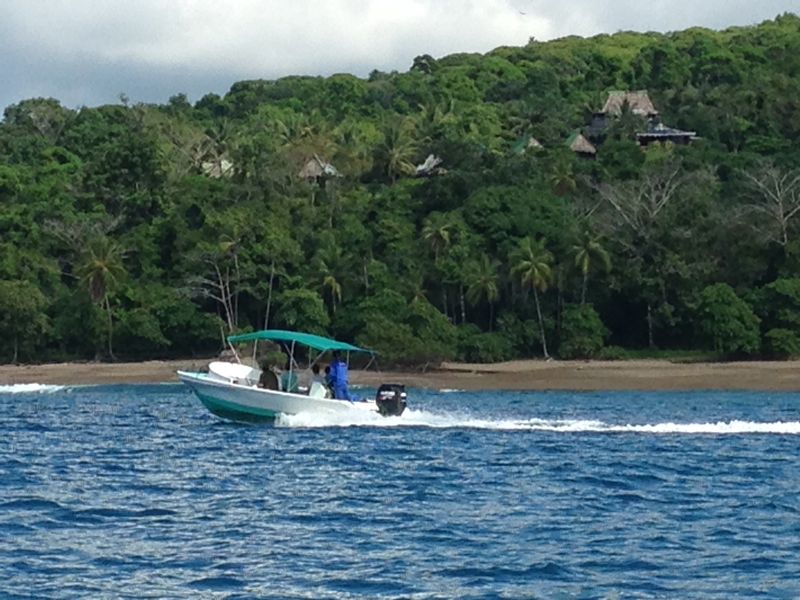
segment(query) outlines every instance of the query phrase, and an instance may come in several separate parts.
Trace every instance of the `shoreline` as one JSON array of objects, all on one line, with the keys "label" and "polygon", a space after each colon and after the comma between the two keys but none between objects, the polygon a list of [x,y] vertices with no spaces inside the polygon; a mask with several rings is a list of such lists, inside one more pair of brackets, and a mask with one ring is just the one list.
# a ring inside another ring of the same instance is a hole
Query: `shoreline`
[{"label": "shoreline", "polygon": [[[373,386],[390,381],[416,388],[466,390],[527,390],[534,391],[557,390],[592,391],[729,390],[770,391],[800,391],[800,361],[763,361],[716,363],[677,363],[663,360],[590,361],[519,360],[493,364],[444,363],[437,368],[426,372],[400,371],[351,371],[351,384]],[[123,363],[58,363],[31,365],[0,365],[0,386],[31,383],[67,385],[146,383],[177,383],[176,370],[201,370],[207,365],[209,358]]]}]

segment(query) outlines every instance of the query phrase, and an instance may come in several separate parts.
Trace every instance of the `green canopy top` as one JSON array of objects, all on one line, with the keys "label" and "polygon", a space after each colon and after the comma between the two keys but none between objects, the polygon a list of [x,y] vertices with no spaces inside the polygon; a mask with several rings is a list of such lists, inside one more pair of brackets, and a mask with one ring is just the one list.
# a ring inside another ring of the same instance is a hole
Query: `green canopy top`
[{"label": "green canopy top", "polygon": [[295,342],[313,348],[322,352],[329,351],[362,352],[373,354],[372,351],[349,344],[320,336],[312,334],[282,330],[263,330],[245,334],[230,336],[227,338],[229,343],[245,342],[261,340],[267,340],[277,342]]}]

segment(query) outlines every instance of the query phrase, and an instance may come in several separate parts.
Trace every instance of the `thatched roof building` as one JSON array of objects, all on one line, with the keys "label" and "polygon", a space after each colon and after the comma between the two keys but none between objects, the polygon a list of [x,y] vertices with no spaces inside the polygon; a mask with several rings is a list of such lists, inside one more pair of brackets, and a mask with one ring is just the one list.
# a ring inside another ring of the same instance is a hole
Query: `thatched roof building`
[{"label": "thatched roof building", "polygon": [[658,112],[649,97],[647,90],[640,90],[638,91],[611,91],[601,112],[606,115],[619,116],[622,112],[623,107],[626,103],[633,114],[647,118],[651,118],[657,116]]},{"label": "thatched roof building", "polygon": [[514,143],[511,148],[513,153],[519,155],[523,154],[528,150],[539,150],[543,148],[543,145],[535,138],[529,134],[525,134]]},{"label": "thatched roof building", "polygon": [[684,145],[698,139],[695,131],[684,131],[666,126],[661,122],[661,118],[646,90],[636,91],[611,91],[602,110],[594,114],[591,124],[588,129],[587,136],[594,142],[598,144],[604,141],[610,124],[622,114],[623,109],[626,105],[631,113],[643,120],[642,126],[644,130],[636,133],[637,142],[642,146],[657,142],[668,142]]},{"label": "thatched roof building", "polygon": [[579,132],[574,132],[566,141],[567,146],[574,152],[585,157],[594,158],[597,152],[596,148]]},{"label": "thatched roof building", "polygon": [[234,172],[233,163],[225,157],[218,157],[216,159],[202,162],[200,166],[202,173],[208,177],[218,179],[231,177]]},{"label": "thatched roof building", "polygon": [[337,169],[332,165],[315,154],[312,159],[308,160],[298,174],[298,176],[311,182],[315,182],[322,178],[337,177],[341,176]]}]

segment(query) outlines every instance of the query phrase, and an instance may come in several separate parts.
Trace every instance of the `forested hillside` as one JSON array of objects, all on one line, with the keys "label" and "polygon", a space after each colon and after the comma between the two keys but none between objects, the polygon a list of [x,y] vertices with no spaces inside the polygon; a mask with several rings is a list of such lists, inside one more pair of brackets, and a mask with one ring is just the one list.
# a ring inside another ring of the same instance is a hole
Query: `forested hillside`
[{"label": "forested hillside", "polygon": [[[318,332],[379,349],[385,363],[421,364],[446,359],[489,361],[532,356],[617,356],[626,348],[697,349],[720,354],[786,357],[800,352],[800,17],[785,15],[755,27],[656,34],[623,33],[499,48],[485,55],[419,56],[406,73],[373,72],[366,80],[349,75],[238,82],[223,98],[210,93],[192,105],[178,93],[166,105],[121,104],[73,110],[52,99],[29,99],[6,108],[0,130],[0,360],[127,359],[201,355],[218,352],[227,333],[266,326]],[[665,126],[697,134],[690,144],[639,144],[635,135],[649,126],[626,102],[601,135],[592,137],[588,127],[612,90],[647,90]],[[578,131],[595,141],[596,155],[575,153],[566,143]]]}]

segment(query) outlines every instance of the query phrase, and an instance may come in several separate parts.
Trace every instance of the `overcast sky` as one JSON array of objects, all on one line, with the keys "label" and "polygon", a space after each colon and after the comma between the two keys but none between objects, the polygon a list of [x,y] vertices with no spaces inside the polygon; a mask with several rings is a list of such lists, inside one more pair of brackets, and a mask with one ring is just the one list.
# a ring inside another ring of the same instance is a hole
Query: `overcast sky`
[{"label": "overcast sky", "polygon": [[194,102],[208,92],[225,93],[232,83],[243,79],[274,78],[291,74],[326,75],[343,71],[365,77],[372,69],[407,71],[415,56],[428,53],[436,57],[455,52],[486,52],[500,45],[524,45],[532,35],[540,41],[570,35],[586,36],[623,30],[672,31],[697,25],[718,29],[761,22],[784,12],[800,13],[800,0],[504,0],[197,0],[3,0],[0,4],[0,108],[29,97],[54,97],[71,107],[117,102],[123,92],[133,101],[162,102],[182,91]]}]

